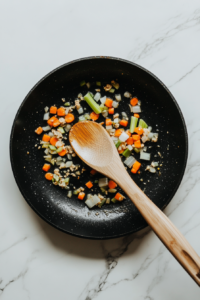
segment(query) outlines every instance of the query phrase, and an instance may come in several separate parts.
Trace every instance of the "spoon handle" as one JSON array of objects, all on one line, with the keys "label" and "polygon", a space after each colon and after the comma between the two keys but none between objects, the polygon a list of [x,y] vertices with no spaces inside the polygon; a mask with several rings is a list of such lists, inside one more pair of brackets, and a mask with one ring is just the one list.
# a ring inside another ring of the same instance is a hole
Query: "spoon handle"
[{"label": "spoon handle", "polygon": [[200,258],[193,248],[181,233],[161,210],[146,196],[134,182],[128,174],[129,173],[124,172],[123,175],[121,174],[115,178],[116,180],[126,193],[142,215],[146,221],[156,234],[163,243],[189,274],[200,287]]}]

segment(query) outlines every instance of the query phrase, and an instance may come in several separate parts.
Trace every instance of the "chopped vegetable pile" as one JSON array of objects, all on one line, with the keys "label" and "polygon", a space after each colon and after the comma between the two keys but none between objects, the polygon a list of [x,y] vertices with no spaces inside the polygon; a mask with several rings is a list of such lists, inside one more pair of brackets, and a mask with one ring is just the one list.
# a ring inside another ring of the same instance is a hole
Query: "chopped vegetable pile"
[{"label": "chopped vegetable pile", "polygon": [[[140,118],[141,108],[141,101],[136,97],[132,97],[131,93],[126,92],[122,95],[116,92],[120,86],[116,81],[112,80],[111,84],[107,84],[101,90],[101,82],[96,82],[95,94],[88,92],[84,97],[80,92],[73,103],[68,102],[62,97],[63,105],[59,107],[52,105],[50,108],[45,106],[43,119],[47,124],[43,127],[38,127],[35,131],[35,133],[42,136],[40,143],[44,151],[44,156],[45,162],[42,169],[45,173],[45,178],[54,184],[67,190],[67,197],[71,198],[73,194],[80,200],[86,200],[85,204],[90,208],[97,206],[100,208],[105,204],[115,203],[123,201],[126,198],[119,192],[119,188],[115,182],[106,178],[94,179],[98,172],[91,169],[90,173],[92,180],[86,181],[84,187],[78,187],[80,178],[86,170],[85,166],[78,164],[74,165],[73,160],[76,155],[71,146],[66,144],[68,140],[68,134],[75,121],[75,117],[78,112],[79,118],[79,122],[87,120],[91,120],[97,123],[100,116],[104,117],[105,121],[99,123],[105,127],[114,143],[124,163],[126,168],[130,168],[132,174],[140,173],[140,169],[142,164],[142,160],[151,161],[151,153],[147,152],[146,142],[157,142],[158,138],[158,133],[153,133],[152,128],[146,124],[145,120]],[[130,119],[125,112],[121,112],[122,108],[118,110],[123,96],[130,109]],[[144,170],[156,174],[159,164],[153,161]],[[72,185],[70,181],[71,176],[77,178],[77,186]],[[99,194],[92,194],[93,187],[98,185],[99,189]],[[83,81],[80,84],[81,88],[86,85],[89,90],[91,84]],[[81,103],[86,102],[88,109],[88,113],[83,110]],[[136,160],[133,153],[140,154],[140,161]],[[114,194],[114,197],[109,197],[110,194]],[[107,94],[112,93],[112,97]]]}]

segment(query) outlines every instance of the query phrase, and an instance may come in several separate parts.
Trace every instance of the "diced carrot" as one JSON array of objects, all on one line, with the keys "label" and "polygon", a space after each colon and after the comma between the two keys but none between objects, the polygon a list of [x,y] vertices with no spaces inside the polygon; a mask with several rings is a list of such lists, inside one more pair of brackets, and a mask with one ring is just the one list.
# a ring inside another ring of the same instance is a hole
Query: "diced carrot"
[{"label": "diced carrot", "polygon": [[118,201],[122,201],[124,198],[124,196],[119,193],[117,193],[114,198]]},{"label": "diced carrot", "polygon": [[140,118],[140,115],[136,113],[135,112],[134,117],[139,118]]},{"label": "diced carrot", "polygon": [[46,172],[45,177],[47,180],[52,180],[53,176],[53,174],[51,173],[47,173]]},{"label": "diced carrot", "polygon": [[85,193],[84,192],[80,192],[78,196],[79,201],[80,200],[83,200],[85,196]]},{"label": "diced carrot", "polygon": [[56,127],[60,125],[60,121],[56,118],[53,123],[53,127]]},{"label": "diced carrot", "polygon": [[103,122],[98,123],[101,125],[102,125],[105,123]]},{"label": "diced carrot", "polygon": [[137,135],[132,135],[133,140],[135,141],[140,140],[141,136],[140,138],[140,135],[135,134]]},{"label": "diced carrot", "polygon": [[129,137],[126,141],[126,142],[128,145],[132,145],[134,142],[132,137]]},{"label": "diced carrot", "polygon": [[38,127],[35,131],[39,136],[43,131],[42,127]]},{"label": "diced carrot", "polygon": [[105,105],[106,106],[109,108],[113,107],[112,106],[113,100],[112,100],[108,98],[106,98]]},{"label": "diced carrot", "polygon": [[50,142],[51,145],[55,146],[58,141],[59,140],[55,137],[51,137]]},{"label": "diced carrot", "polygon": [[141,166],[141,162],[140,164],[137,160],[133,165],[133,166],[131,170],[131,172],[135,174],[136,172],[137,174],[137,172]]},{"label": "diced carrot", "polygon": [[61,107],[58,109],[57,110],[57,115],[60,116],[65,116],[65,109]]},{"label": "diced carrot", "polygon": [[68,152],[66,151],[68,150],[64,149],[58,153],[59,156],[63,156]]},{"label": "diced carrot", "polygon": [[93,111],[90,115],[90,118],[95,121],[99,118],[99,114],[97,114],[94,112]]},{"label": "diced carrot", "polygon": [[70,113],[68,113],[65,117],[65,119],[66,123],[70,123],[74,121],[74,115]]},{"label": "diced carrot", "polygon": [[114,108],[109,108],[108,111],[109,114],[114,114]]},{"label": "diced carrot", "polygon": [[129,136],[130,138],[132,134],[131,134],[129,130],[126,130],[126,134],[130,135]]},{"label": "diced carrot", "polygon": [[122,120],[118,123],[121,123],[119,124],[125,127],[128,125],[128,121],[126,120]]},{"label": "diced carrot", "polygon": [[97,171],[93,169],[89,172],[93,175],[94,175],[98,172]]},{"label": "diced carrot", "polygon": [[54,121],[57,119],[54,115],[53,117],[52,117],[47,121],[48,125],[53,126]]},{"label": "diced carrot", "polygon": [[50,169],[50,164],[44,164],[43,168],[41,169],[46,172]]},{"label": "diced carrot", "polygon": [[56,114],[57,112],[57,107],[53,106],[51,106],[50,109],[50,113],[52,114]]},{"label": "diced carrot", "polygon": [[119,155],[120,154],[124,152],[124,149],[120,149],[122,150],[118,150]]},{"label": "diced carrot", "polygon": [[91,181],[89,181],[85,184],[89,189],[93,187],[93,185]]},{"label": "diced carrot", "polygon": [[134,129],[134,133],[135,132],[140,135],[142,135],[144,131],[143,128],[137,127]]},{"label": "diced carrot", "polygon": [[118,186],[117,185],[114,181],[110,180],[108,183],[109,190],[110,189],[114,189]]},{"label": "diced carrot", "polygon": [[131,99],[130,102],[131,105],[134,106],[138,103],[138,99],[135,97]]},{"label": "diced carrot", "polygon": [[122,129],[117,129],[115,132],[115,137],[119,137],[122,133],[123,132]]},{"label": "diced carrot", "polygon": [[137,148],[141,148],[141,144],[140,140],[138,140],[134,142],[134,146]]},{"label": "diced carrot", "polygon": [[112,120],[110,119],[106,119],[106,126],[112,125]]},{"label": "diced carrot", "polygon": [[42,141],[47,142],[49,142],[50,138],[50,136],[46,134],[44,134],[42,138]]}]

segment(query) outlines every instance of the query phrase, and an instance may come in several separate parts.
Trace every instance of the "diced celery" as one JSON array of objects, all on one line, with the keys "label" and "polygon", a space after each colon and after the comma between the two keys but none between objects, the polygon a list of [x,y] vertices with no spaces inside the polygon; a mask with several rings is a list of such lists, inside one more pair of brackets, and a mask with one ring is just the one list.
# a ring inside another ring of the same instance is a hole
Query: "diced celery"
[{"label": "diced celery", "polygon": [[63,128],[64,127],[60,127],[57,129],[60,133],[64,134],[65,132]]},{"label": "diced celery", "polygon": [[84,86],[86,84],[85,80],[84,80],[80,82],[80,86]]},{"label": "diced celery", "polygon": [[97,81],[96,84],[97,86],[101,86],[101,82],[99,81]]},{"label": "diced celery", "polygon": [[119,89],[119,83],[118,83],[113,80],[114,81],[111,81],[112,86],[116,89]]},{"label": "diced celery", "polygon": [[79,122],[81,122],[86,120],[85,115],[83,115],[79,117]]},{"label": "diced celery", "polygon": [[59,147],[56,151],[58,153],[60,153],[63,149],[63,147]]},{"label": "diced celery", "polygon": [[98,184],[98,180],[95,180],[94,183],[97,184]]},{"label": "diced celery", "polygon": [[120,145],[122,143],[120,142],[122,141],[118,141],[115,145],[117,149]]},{"label": "diced celery", "polygon": [[140,119],[138,127],[143,128],[148,128],[148,126],[144,120],[142,119]]},{"label": "diced celery", "polygon": [[133,116],[131,116],[130,131],[130,133],[133,133],[137,125],[138,120],[139,119]]},{"label": "diced celery", "polygon": [[140,149],[138,148],[133,148],[133,149],[136,153],[140,153]]},{"label": "diced celery", "polygon": [[59,176],[55,174],[54,175],[53,177],[55,180],[56,181],[58,182],[59,180]]},{"label": "diced celery", "polygon": [[79,194],[79,190],[74,190],[73,193],[74,195],[78,195]]},{"label": "diced celery", "polygon": [[51,145],[49,145],[49,149],[53,151],[56,151],[57,149],[55,146]]},{"label": "diced celery", "polygon": [[104,193],[106,192],[106,189],[102,187],[100,187],[101,192]]},{"label": "diced celery", "polygon": [[101,109],[100,107],[93,98],[92,98],[90,93],[88,92],[84,97],[85,100],[91,108],[96,114],[100,114],[101,113]]},{"label": "diced celery", "polygon": [[105,204],[106,200],[106,198],[102,200],[100,204],[98,204],[99,209],[100,208]]},{"label": "diced celery", "polygon": [[42,148],[49,148],[49,143],[45,144],[42,144]]},{"label": "diced celery", "polygon": [[123,156],[127,158],[128,157],[131,155],[131,151],[128,149],[126,149],[122,154]]},{"label": "diced celery", "polygon": [[110,198],[107,198],[106,200],[106,204],[110,204]]},{"label": "diced celery", "polygon": [[113,198],[110,200],[114,203],[116,203],[117,200],[114,198]]},{"label": "diced celery", "polygon": [[114,93],[115,91],[116,90],[112,88],[108,91],[111,93]]},{"label": "diced celery", "polygon": [[86,120],[90,120],[91,118],[89,114],[87,112],[84,116]]},{"label": "diced celery", "polygon": [[108,107],[107,107],[102,104],[100,106],[101,111],[107,111],[108,109]]},{"label": "diced celery", "polygon": [[70,106],[70,102],[66,102],[65,101],[64,106]]},{"label": "diced celery", "polygon": [[69,184],[70,178],[68,177],[64,179],[64,182],[68,184]]}]

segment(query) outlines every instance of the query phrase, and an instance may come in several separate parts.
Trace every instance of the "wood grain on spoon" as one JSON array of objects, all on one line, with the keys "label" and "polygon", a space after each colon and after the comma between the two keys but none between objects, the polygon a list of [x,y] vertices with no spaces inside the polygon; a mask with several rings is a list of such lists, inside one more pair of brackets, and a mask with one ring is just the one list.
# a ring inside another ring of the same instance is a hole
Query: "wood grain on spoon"
[{"label": "wood grain on spoon", "polygon": [[129,197],[156,234],[168,249],[200,287],[200,258],[185,238],[166,216],[140,189],[131,178],[127,172],[123,164],[116,148],[112,140],[107,132],[100,124],[89,121],[85,121],[74,124],[69,134],[69,139],[72,146],[77,154],[86,164],[112,179],[120,186]]}]

